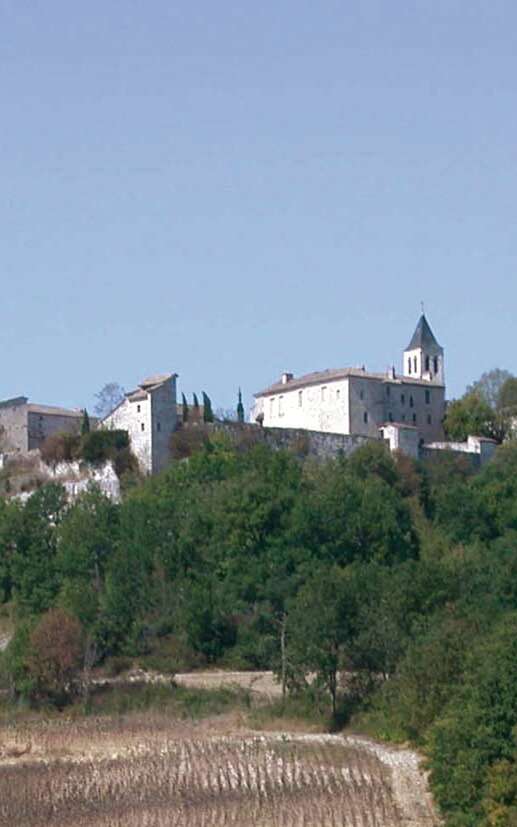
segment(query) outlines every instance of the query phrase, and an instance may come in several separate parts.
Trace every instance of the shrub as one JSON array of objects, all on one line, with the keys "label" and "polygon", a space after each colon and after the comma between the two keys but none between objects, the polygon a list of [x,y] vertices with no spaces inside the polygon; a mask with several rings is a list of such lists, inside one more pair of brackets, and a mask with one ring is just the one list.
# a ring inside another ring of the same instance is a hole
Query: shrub
[{"label": "shrub", "polygon": [[50,465],[55,465],[61,462],[70,462],[78,457],[80,446],[80,439],[79,435],[71,433],[57,433],[48,437],[43,443],[40,450],[43,461]]},{"label": "shrub", "polygon": [[104,664],[104,671],[107,676],[112,678],[120,675],[124,672],[129,671],[133,665],[133,659],[130,657],[120,655],[122,656],[113,656],[107,659]]},{"label": "shrub", "polygon": [[51,609],[40,618],[30,635],[30,647],[27,660],[28,672],[34,683],[34,696],[40,700],[48,700],[59,705],[63,704],[73,692],[75,683],[81,669],[83,657],[83,638],[82,627],[78,619],[61,609]]},{"label": "shrub", "polygon": [[81,454],[85,462],[95,464],[99,464],[108,460],[112,460],[116,462],[118,456],[124,452],[129,450],[129,436],[126,430],[95,430],[84,435],[81,441]]},{"label": "shrub", "polygon": [[170,442],[171,454],[174,459],[180,460],[189,458],[195,453],[201,450],[208,443],[208,433],[207,429],[201,426],[197,426],[191,427],[185,426],[173,434]]}]

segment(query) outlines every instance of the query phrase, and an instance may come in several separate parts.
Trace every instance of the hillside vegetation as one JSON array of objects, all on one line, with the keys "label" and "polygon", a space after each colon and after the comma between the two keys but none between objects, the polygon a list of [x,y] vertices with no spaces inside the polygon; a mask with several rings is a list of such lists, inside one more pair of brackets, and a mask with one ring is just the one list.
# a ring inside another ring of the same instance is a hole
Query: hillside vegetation
[{"label": "hillside vegetation", "polygon": [[428,756],[434,795],[450,825],[508,825],[517,823],[517,770],[514,731],[517,724],[517,444],[504,445],[484,471],[474,475],[469,465],[446,455],[425,465],[390,456],[379,443],[363,448],[350,458],[315,464],[259,445],[246,451],[212,440],[186,462],[177,462],[160,476],[130,490],[121,504],[113,504],[93,490],[68,507],[60,487],[51,485],[38,490],[25,505],[0,501],[0,598],[11,605],[17,632],[2,659],[2,679],[12,698],[64,706],[75,692],[88,694],[78,677],[103,661],[115,671],[132,660],[168,672],[213,664],[235,669],[275,669],[286,695],[305,699],[306,707],[329,713],[334,728],[349,722],[381,738],[416,743]]}]

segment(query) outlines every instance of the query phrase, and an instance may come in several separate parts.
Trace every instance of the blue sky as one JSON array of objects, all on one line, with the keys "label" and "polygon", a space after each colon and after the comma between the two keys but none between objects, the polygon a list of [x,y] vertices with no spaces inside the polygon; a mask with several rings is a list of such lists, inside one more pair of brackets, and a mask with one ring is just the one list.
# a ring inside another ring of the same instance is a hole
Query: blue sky
[{"label": "blue sky", "polygon": [[282,0],[260,4],[231,0],[91,0],[87,5],[61,0],[0,0],[0,269],[1,345],[0,398],[24,393],[37,402],[91,406],[94,393],[109,380],[130,388],[148,373],[176,370],[184,392],[207,390],[215,408],[232,406],[240,384],[246,400],[285,370],[299,372],[364,363],[371,370],[397,364],[416,324],[422,299],[438,340],[445,348],[449,397],[457,395],[483,371],[499,365],[517,373],[516,309],[517,305],[517,4],[497,1]]}]

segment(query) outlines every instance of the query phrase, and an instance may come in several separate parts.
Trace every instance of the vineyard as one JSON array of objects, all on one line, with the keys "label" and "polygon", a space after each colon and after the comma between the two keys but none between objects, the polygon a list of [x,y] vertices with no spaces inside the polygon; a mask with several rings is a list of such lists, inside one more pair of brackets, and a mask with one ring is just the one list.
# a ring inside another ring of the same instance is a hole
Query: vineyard
[{"label": "vineyard", "polygon": [[413,753],[385,748],[359,738],[323,735],[250,734],[210,735],[208,726],[201,730],[195,725],[155,719],[146,732],[143,721],[127,723],[90,720],[64,726],[51,723],[42,728],[13,733],[2,732],[3,755],[0,759],[0,824],[21,827],[151,827],[222,827],[226,825],[277,827],[395,827],[402,824],[424,827],[436,824],[424,778]]}]

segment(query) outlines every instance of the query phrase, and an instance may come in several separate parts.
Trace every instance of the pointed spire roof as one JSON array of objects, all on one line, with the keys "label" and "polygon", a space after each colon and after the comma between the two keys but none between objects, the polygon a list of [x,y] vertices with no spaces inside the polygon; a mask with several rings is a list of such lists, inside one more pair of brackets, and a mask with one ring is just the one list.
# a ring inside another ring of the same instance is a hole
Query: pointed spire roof
[{"label": "pointed spire roof", "polygon": [[417,325],[414,333],[406,351],[414,350],[419,348],[426,349],[430,347],[440,347],[428,323],[424,313],[422,313]]}]

